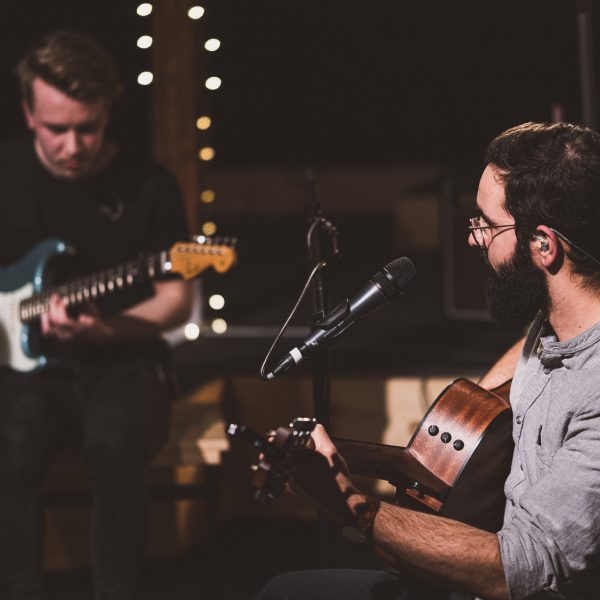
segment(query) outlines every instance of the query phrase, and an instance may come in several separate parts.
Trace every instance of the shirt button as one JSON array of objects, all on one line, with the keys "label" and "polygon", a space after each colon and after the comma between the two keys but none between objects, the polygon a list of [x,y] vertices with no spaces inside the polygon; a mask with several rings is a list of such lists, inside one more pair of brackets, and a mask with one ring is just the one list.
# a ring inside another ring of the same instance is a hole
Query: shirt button
[{"label": "shirt button", "polygon": [[522,416],[518,415],[515,420],[518,425],[520,425],[522,422]]}]

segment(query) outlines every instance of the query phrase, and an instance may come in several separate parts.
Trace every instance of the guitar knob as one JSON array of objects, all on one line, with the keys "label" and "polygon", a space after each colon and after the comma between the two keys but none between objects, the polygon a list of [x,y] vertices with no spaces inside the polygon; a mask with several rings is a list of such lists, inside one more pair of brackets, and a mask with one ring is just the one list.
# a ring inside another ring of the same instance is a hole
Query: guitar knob
[{"label": "guitar knob", "polygon": [[447,444],[448,443],[451,441],[452,437],[450,433],[446,432],[444,432],[443,434],[442,432],[441,438],[440,438],[442,442]]},{"label": "guitar knob", "polygon": [[455,440],[453,444],[454,449],[458,451],[462,450],[464,447],[464,443],[462,440],[458,439],[459,440]]},{"label": "guitar knob", "polygon": [[428,429],[428,433],[432,436],[434,436],[438,434],[439,432],[439,428],[435,425],[430,425]]}]

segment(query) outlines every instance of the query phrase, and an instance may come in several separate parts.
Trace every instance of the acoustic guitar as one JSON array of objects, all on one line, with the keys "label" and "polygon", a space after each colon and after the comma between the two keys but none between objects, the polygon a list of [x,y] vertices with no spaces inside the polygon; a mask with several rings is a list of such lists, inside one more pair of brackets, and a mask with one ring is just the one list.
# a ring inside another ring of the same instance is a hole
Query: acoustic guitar
[{"label": "acoustic guitar", "polygon": [[60,239],[48,239],[34,246],[22,259],[10,266],[0,269],[0,366],[8,366],[19,371],[32,371],[45,366],[48,358],[42,353],[38,322],[40,316],[48,311],[50,297],[58,293],[67,307],[73,308],[125,289],[176,274],[186,280],[192,279],[211,266],[219,273],[225,272],[236,262],[235,240],[202,238],[197,241],[176,243],[172,247],[156,253],[146,254],[137,259],[57,284],[55,282],[57,266],[62,263],[62,259],[76,254],[75,249]]},{"label": "acoustic guitar", "polygon": [[[399,505],[448,517],[494,533],[501,528],[505,500],[503,486],[510,469],[513,451],[512,432],[512,414],[508,400],[510,381],[491,392],[466,379],[458,379],[448,386],[438,397],[420,422],[407,447],[403,447],[339,438],[332,439],[352,474],[387,480],[396,487],[395,502]],[[258,488],[255,496],[262,501],[271,500],[284,490],[295,469],[294,456],[299,450],[306,451],[309,435],[317,421],[313,419],[296,419],[287,427],[279,428],[270,441],[242,425],[229,424],[228,432],[231,436],[244,438],[262,452],[262,459],[254,466],[253,485]]]}]

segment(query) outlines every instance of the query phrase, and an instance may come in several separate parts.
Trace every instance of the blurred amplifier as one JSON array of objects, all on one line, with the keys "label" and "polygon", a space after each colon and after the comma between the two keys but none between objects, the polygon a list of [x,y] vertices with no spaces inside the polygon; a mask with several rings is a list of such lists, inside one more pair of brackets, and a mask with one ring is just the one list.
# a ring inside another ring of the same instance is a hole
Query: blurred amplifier
[{"label": "blurred amplifier", "polygon": [[478,212],[476,201],[478,179],[474,177],[450,178],[443,181],[440,216],[441,220],[440,228],[442,241],[443,297],[444,312],[446,316],[453,319],[472,321],[489,321],[486,306],[486,270],[478,251],[470,247],[468,243],[469,229],[469,218],[477,216]]}]

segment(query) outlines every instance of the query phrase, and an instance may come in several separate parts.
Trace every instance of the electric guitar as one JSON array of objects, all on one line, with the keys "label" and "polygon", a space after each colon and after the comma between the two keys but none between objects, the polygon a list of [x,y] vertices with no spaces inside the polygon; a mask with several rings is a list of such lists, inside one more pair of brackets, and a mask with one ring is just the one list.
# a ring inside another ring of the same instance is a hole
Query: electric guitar
[{"label": "electric guitar", "polygon": [[49,359],[42,353],[39,329],[39,317],[48,311],[51,295],[58,294],[69,309],[80,306],[119,291],[159,279],[174,273],[186,280],[193,278],[211,266],[219,273],[225,273],[236,262],[235,240],[203,238],[197,238],[202,241],[176,243],[169,249],[141,256],[137,259],[55,285],[57,258],[76,255],[75,249],[59,239],[52,238],[36,244],[20,261],[0,270],[0,366],[7,366],[22,372],[31,371],[45,366]]},{"label": "electric guitar", "polygon": [[[458,379],[446,388],[433,403],[414,433],[407,447],[403,447],[337,438],[332,440],[352,474],[387,480],[396,487],[395,503],[421,511],[442,515],[494,533],[501,527],[505,502],[503,487],[509,472],[513,453],[512,430],[512,414],[508,400],[510,381],[491,392],[466,379]],[[255,497],[262,501],[271,501],[286,488],[287,482],[304,459],[300,455],[307,452],[308,435],[316,423],[315,419],[297,419],[287,427],[280,427],[269,440],[244,426],[229,424],[229,435],[245,439],[261,451],[261,457],[253,469],[252,484],[257,490]],[[319,506],[333,506],[337,500],[325,488],[316,501]],[[317,484],[312,481],[311,488],[315,491]]]}]

